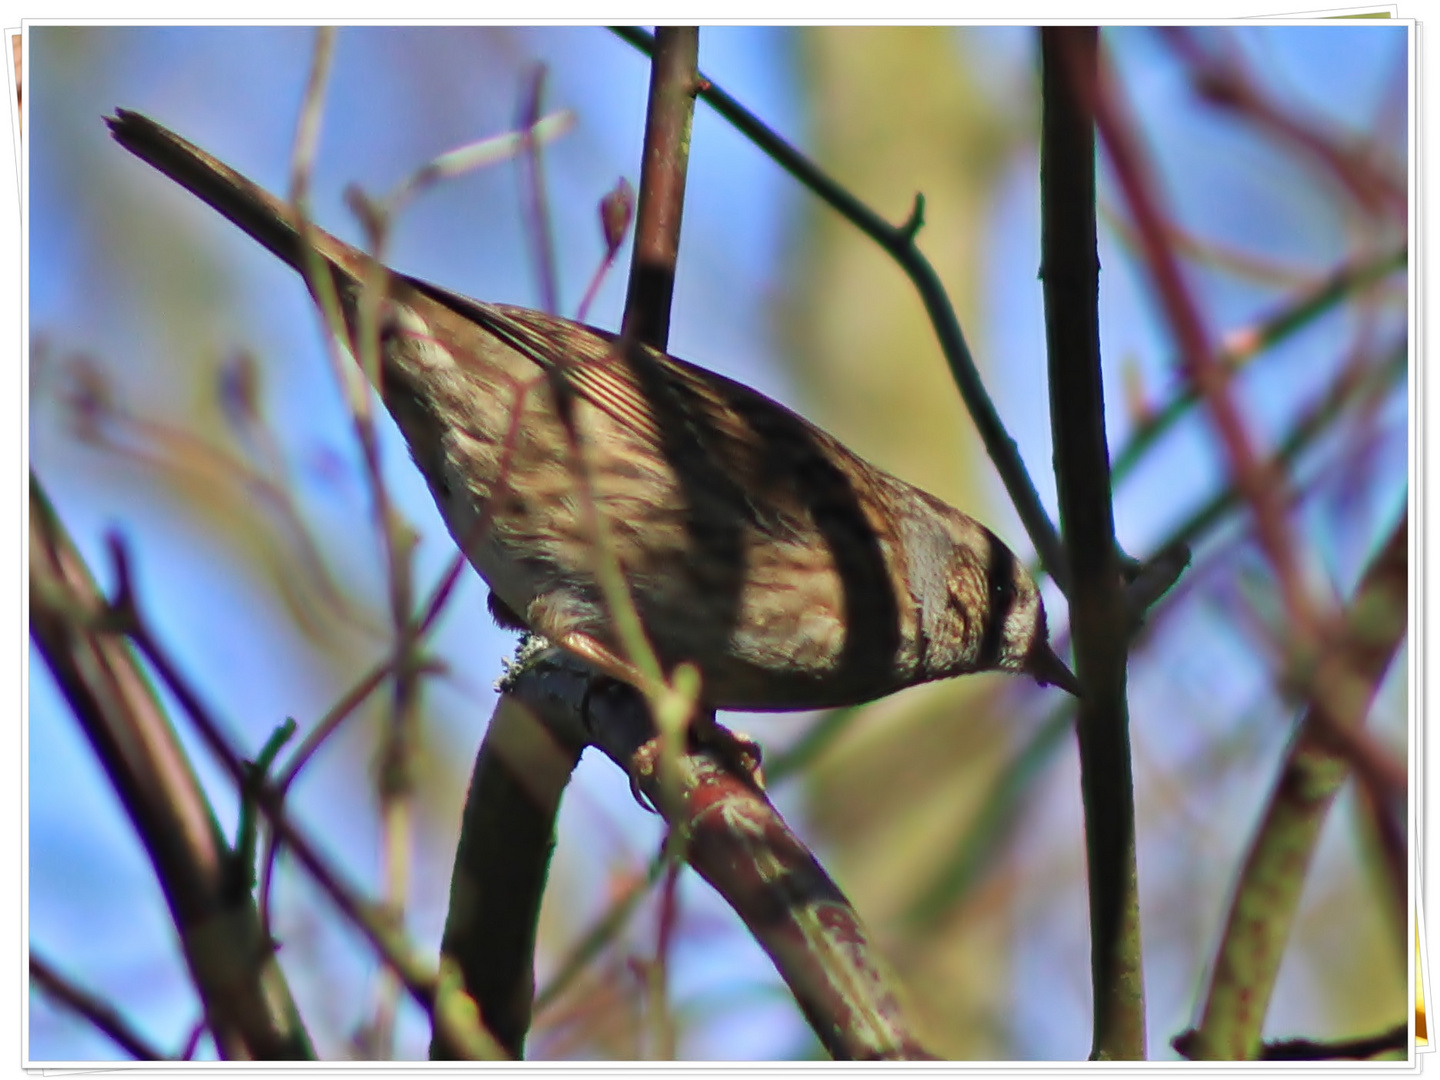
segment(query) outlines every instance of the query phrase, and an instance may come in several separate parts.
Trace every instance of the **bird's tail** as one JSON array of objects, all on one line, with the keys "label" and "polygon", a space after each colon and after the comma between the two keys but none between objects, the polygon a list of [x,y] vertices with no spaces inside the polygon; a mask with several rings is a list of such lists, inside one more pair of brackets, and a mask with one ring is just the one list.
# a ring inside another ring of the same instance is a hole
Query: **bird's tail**
[{"label": "bird's tail", "polygon": [[[162,125],[137,112],[118,108],[114,116],[105,118],[113,137],[120,145],[191,191],[293,268],[303,273],[302,244],[292,207]],[[315,248],[333,267],[354,276],[361,274],[367,255],[314,226],[307,231]]]}]

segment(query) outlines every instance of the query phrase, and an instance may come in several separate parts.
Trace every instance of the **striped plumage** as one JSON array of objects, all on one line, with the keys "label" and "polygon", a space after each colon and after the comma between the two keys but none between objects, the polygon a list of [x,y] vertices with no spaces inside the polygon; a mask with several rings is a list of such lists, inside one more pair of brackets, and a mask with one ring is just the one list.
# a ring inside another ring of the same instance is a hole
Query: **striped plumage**
[{"label": "striped plumage", "polygon": [[[1044,610],[1034,582],[1004,544],[974,519],[860,459],[833,438],[785,407],[738,383],[594,328],[526,309],[483,303],[377,266],[370,256],[316,228],[308,236],[329,269],[357,355],[358,314],[367,276],[386,289],[379,307],[380,391],[455,538],[492,589],[500,610],[618,678],[634,681],[635,672],[623,657],[594,573],[595,542],[579,477],[584,476],[652,645],[667,668],[686,659],[699,665],[705,703],[717,708],[800,709],[862,702],[915,683],[981,670],[1025,672],[1075,691],[1074,679],[1049,649]],[[302,242],[287,205],[148,118],[122,110],[106,121],[120,144],[192,191],[294,268],[302,268]],[[571,415],[584,467],[580,472],[562,412]]]}]

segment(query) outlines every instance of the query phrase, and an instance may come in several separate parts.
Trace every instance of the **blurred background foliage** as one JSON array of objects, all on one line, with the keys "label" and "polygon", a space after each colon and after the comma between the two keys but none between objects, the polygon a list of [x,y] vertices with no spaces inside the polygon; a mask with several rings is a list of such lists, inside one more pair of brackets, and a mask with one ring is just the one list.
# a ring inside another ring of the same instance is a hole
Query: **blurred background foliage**
[{"label": "blurred background foliage", "polygon": [[[241,233],[111,144],[99,117],[119,105],[144,111],[281,193],[313,34],[297,28],[38,28],[30,37],[30,446],[33,466],[102,583],[104,530],[117,526],[131,543],[140,598],[158,631],[253,753],[286,715],[307,730],[387,648],[385,577],[355,448],[302,285]],[[776,802],[849,895],[904,982],[910,1007],[935,1052],[957,1058],[1079,1059],[1089,1048],[1089,984],[1082,822],[1071,717],[1054,693],[995,676],[919,688],[847,714],[738,718],[769,752]],[[1263,447],[1274,449],[1327,394],[1341,402],[1290,465],[1304,568],[1318,596],[1343,599],[1408,500],[1406,235],[1403,207],[1365,199],[1322,157],[1202,95],[1185,40],[1135,26],[1104,32],[1119,89],[1157,164],[1179,245],[1213,334],[1248,362],[1234,389]],[[1054,515],[1038,262],[1036,37],[1029,28],[704,28],[701,69],[882,214],[898,223],[923,191],[927,222],[921,236],[1044,501]],[[897,267],[704,108],[698,107],[670,350],[789,402],[878,464],[979,515],[1023,554],[1028,547],[956,395],[918,298]],[[1276,600],[1244,515],[1230,509],[1193,536],[1195,562],[1136,645],[1130,677],[1151,1056],[1190,1023],[1238,866],[1296,716],[1275,682]],[[601,28],[343,29],[313,184],[316,220],[353,243],[361,238],[340,197],[347,182],[379,194],[443,149],[511,128],[532,65],[546,64],[548,106],[575,110],[577,128],[544,152],[564,314],[571,313],[604,251],[595,206],[622,174],[637,182],[648,64]],[[820,1052],[768,961],[704,884],[683,874],[668,1002],[647,1001],[638,963],[655,955],[656,895],[645,877],[662,837],[608,762],[584,760],[566,796],[542,918],[533,1058],[644,1058],[656,1010],[670,1010],[683,1059],[809,1057]],[[33,648],[30,666],[29,942],[173,1053],[200,1017],[147,861]],[[1406,1004],[1404,934],[1369,806],[1347,789],[1327,825],[1266,1027],[1273,1036],[1367,1034],[1400,1020]],[[1403,27],[1206,27],[1190,43],[1241,62],[1265,98],[1400,185],[1408,178],[1407,41]],[[446,671],[425,681],[413,778],[405,924],[423,951],[438,946],[465,783],[510,640],[485,615],[483,583],[467,572],[431,643]],[[513,166],[501,165],[430,191],[401,217],[388,256],[400,269],[487,300],[539,304]],[[281,962],[322,1057],[367,1056],[377,993],[375,958],[284,856],[273,899]],[[1113,460],[1184,387],[1108,175],[1101,169],[1102,346]],[[310,762],[291,794],[292,810],[353,880],[384,888],[374,769],[389,710],[380,692]],[[1230,486],[1206,424],[1193,408],[1116,480],[1116,529],[1129,553],[1145,557]],[[382,440],[386,480],[419,539],[415,573],[423,591],[441,575],[453,546],[389,421]],[[93,1029],[31,991],[31,1060],[112,1059],[118,1051]],[[1407,663],[1402,653],[1371,716],[1371,731],[1398,756],[1407,753]],[[1275,340],[1256,339],[1344,267],[1373,267]],[[639,897],[560,993],[548,988],[595,925]],[[237,800],[174,714],[227,830]],[[618,326],[628,248],[587,318]],[[394,1056],[424,1057],[426,1023],[403,1002]]]}]

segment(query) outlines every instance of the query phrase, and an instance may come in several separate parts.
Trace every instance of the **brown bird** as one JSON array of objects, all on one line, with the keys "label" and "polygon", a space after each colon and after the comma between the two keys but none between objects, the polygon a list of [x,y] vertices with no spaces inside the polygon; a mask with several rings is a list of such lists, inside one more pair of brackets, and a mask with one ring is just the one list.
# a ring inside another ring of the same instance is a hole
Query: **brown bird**
[{"label": "brown bird", "polygon": [[[372,257],[316,228],[308,236],[327,267],[347,323],[351,352],[359,355],[359,305],[368,278],[384,290],[379,319],[380,395],[406,440],[454,539],[490,587],[497,620],[538,633],[613,677],[638,685],[639,672],[625,655],[597,578],[595,529],[581,483],[588,489],[650,642],[665,669],[687,660],[700,668],[703,703],[718,709],[797,710],[861,703],[914,684],[984,670],[1024,673],[1078,694],[1078,683],[1049,646],[1045,612],[1036,584],[1010,550],[978,521],[864,461],[801,416],[737,382],[598,329],[530,310],[474,300],[378,266]],[[117,142],[203,199],[286,263],[303,272],[304,243],[289,206],[143,114],[119,109],[107,122]],[[577,469],[572,430],[583,449],[584,470]]]}]

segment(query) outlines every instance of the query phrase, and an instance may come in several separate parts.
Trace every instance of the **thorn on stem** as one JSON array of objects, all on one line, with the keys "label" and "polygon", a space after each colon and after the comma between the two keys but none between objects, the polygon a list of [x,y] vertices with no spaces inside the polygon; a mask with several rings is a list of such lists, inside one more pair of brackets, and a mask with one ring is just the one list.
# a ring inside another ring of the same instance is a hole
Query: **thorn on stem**
[{"label": "thorn on stem", "polygon": [[134,601],[133,582],[127,544],[118,531],[110,529],[105,536],[105,544],[110,557],[115,579],[115,592],[113,598],[109,601],[107,615],[126,631],[138,627],[138,615]]},{"label": "thorn on stem", "polygon": [[1143,563],[1137,563],[1134,569],[1127,568],[1126,602],[1129,609],[1133,633],[1140,629],[1149,610],[1178,580],[1191,561],[1191,550],[1187,544],[1178,543],[1159,552]]},{"label": "thorn on stem", "polygon": [[547,65],[536,62],[530,70],[525,83],[517,118],[517,125],[527,142],[533,138],[533,130],[540,119],[544,88],[548,72]]},{"label": "thorn on stem", "polygon": [[905,222],[897,230],[901,240],[908,246],[913,244],[916,236],[924,224],[925,196],[917,191],[911,211]]},{"label": "thorn on stem", "polygon": [[346,186],[344,193],[344,200],[347,206],[360,222],[372,251],[379,252],[381,239],[384,235],[386,227],[386,213],[379,203],[368,196],[357,184],[352,183]]}]

